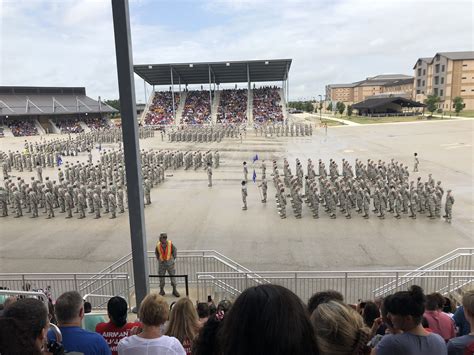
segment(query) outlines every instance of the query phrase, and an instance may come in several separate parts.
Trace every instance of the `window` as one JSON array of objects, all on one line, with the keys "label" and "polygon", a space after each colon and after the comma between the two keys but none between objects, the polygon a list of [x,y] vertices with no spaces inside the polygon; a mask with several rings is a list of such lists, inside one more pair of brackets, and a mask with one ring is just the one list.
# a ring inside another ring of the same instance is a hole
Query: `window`
[{"label": "window", "polygon": [[437,76],[434,77],[435,81],[435,85],[438,85],[439,83],[439,77]]},{"label": "window", "polygon": [[435,67],[435,73],[439,73],[440,69],[440,65],[438,64],[436,64]]},{"label": "window", "polygon": [[417,79],[417,85],[418,87],[421,86],[421,79]]},{"label": "window", "polygon": [[438,96],[438,88],[434,88],[433,94],[436,96]]},{"label": "window", "polygon": [[420,90],[416,90],[416,94],[420,94]]},{"label": "window", "polygon": [[445,65],[442,65],[441,67],[441,71],[444,72],[445,70]]},{"label": "window", "polygon": [[463,67],[467,67],[467,64],[463,64]]},{"label": "window", "polygon": [[463,80],[467,79],[467,77],[462,77]]},{"label": "window", "polygon": [[440,83],[443,84],[444,84],[444,77],[441,77],[441,79]]},{"label": "window", "polygon": [[418,68],[418,76],[421,76],[422,69],[420,68]]},{"label": "window", "polygon": [[423,75],[426,75],[426,69],[423,69]]},{"label": "window", "polygon": [[424,90],[423,92],[422,90],[422,94],[425,94]]},{"label": "window", "polygon": [[444,96],[444,91],[442,88],[440,91],[440,95],[441,97]]},{"label": "window", "polygon": [[422,86],[425,86],[425,80],[422,81]]},{"label": "window", "polygon": [[465,92],[467,90],[464,89],[462,90],[461,91],[461,92]]}]

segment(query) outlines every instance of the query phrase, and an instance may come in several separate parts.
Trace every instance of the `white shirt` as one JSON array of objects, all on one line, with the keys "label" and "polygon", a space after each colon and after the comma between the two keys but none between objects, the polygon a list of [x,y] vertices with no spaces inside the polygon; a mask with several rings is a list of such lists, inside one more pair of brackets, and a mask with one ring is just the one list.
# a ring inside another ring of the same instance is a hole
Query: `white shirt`
[{"label": "white shirt", "polygon": [[152,339],[145,339],[135,335],[126,337],[119,342],[117,350],[119,355],[152,355],[156,354],[163,355],[186,355],[185,351],[178,339],[164,335],[158,338]]}]

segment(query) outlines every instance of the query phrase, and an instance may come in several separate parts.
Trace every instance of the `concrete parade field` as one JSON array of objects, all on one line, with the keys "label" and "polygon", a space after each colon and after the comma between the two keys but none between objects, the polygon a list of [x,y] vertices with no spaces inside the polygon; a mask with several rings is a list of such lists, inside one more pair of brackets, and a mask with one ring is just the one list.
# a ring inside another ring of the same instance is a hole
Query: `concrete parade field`
[{"label": "concrete parade field", "polygon": [[[220,150],[221,166],[213,171],[213,188],[207,188],[207,176],[205,171],[166,170],[166,182],[152,189],[152,204],[144,209],[149,251],[154,248],[160,232],[166,232],[179,250],[214,249],[252,270],[345,270],[406,269],[415,268],[456,248],[474,246],[474,174],[473,146],[474,120],[448,120],[443,121],[328,127],[327,136],[322,128],[314,129],[312,137],[260,137],[250,130],[241,144],[239,139],[226,139],[220,143],[177,143],[162,142],[160,135],[139,142],[143,149],[196,150]],[[419,173],[411,173],[410,181],[421,175],[423,182],[431,172],[436,181],[441,180],[445,192],[442,209],[443,215],[446,190],[451,189],[455,200],[452,225],[442,219],[431,220],[420,213],[415,221],[404,215],[400,221],[388,213],[384,221],[371,214],[367,221],[355,212],[349,221],[339,211],[336,220],[331,220],[320,206],[320,219],[313,219],[307,205],[303,205],[303,219],[295,219],[290,203],[287,208],[288,219],[278,217],[274,196],[275,192],[271,178],[271,161],[277,159],[281,174],[283,158],[288,157],[293,174],[295,170],[295,159],[300,158],[306,174],[306,160],[311,157],[317,171],[317,163],[320,158],[328,165],[330,157],[335,159],[341,169],[341,159],[346,158],[354,168],[354,159],[384,160],[388,163],[392,158],[408,165],[412,171],[414,151],[420,158]],[[106,214],[96,221],[89,213],[85,220],[74,219],[66,220],[64,214],[57,213],[55,218],[48,221],[41,211],[39,219],[31,219],[28,214],[21,218],[0,218],[0,272],[96,272],[131,251],[127,212],[116,219],[111,221]],[[242,162],[247,160],[250,180],[255,166],[258,180],[260,176],[260,163],[263,158],[267,162],[268,202],[262,205],[257,185],[249,180],[248,193],[248,211],[241,210],[240,182],[243,176]],[[25,138],[0,138],[0,151],[21,150]],[[11,175],[30,179],[35,173],[13,171]],[[87,160],[87,154],[81,153],[80,157],[63,157],[64,161]],[[57,180],[56,170],[45,168],[43,174]],[[253,164],[251,159],[256,153],[260,160]]]}]

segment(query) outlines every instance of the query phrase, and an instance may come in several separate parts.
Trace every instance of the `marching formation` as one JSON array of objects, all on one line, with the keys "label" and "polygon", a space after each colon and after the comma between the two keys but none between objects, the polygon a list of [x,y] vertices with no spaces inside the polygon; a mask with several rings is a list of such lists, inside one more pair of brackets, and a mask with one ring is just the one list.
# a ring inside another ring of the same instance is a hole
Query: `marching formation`
[{"label": "marching formation", "polygon": [[290,137],[307,136],[313,136],[313,128],[311,124],[303,123],[278,124],[272,123],[265,123],[267,124],[256,125],[254,128],[256,136],[267,136],[273,137],[274,134],[277,137],[285,137],[292,136]]},{"label": "marching formation", "polygon": [[[355,214],[361,214],[363,218],[368,219],[372,213],[380,219],[384,219],[388,213],[392,213],[394,218],[400,219],[405,214],[415,220],[418,214],[424,214],[432,220],[441,218],[442,200],[445,195],[445,213],[443,217],[447,222],[451,222],[454,199],[450,189],[445,193],[440,181],[436,182],[430,173],[424,182],[421,177],[410,181],[408,167],[392,159],[389,163],[381,160],[377,162],[368,159],[366,164],[356,158],[354,169],[347,160],[343,159],[341,173],[338,164],[330,158],[328,169],[320,159],[318,163],[317,174],[311,158],[307,160],[306,176],[300,160],[296,158],[295,174],[293,174],[286,157],[283,162],[283,175],[280,175],[277,162],[273,160],[273,183],[276,190],[275,198],[278,212],[281,218],[286,218],[287,196],[296,218],[302,218],[303,205],[305,202],[315,219],[320,217],[320,206],[333,219],[337,218],[337,210],[346,218],[350,219]],[[261,169],[261,182],[258,186],[262,194],[262,203],[266,203],[267,194],[266,163],[262,160]],[[248,170],[244,162],[242,188],[243,210],[247,209],[247,178]],[[415,170],[418,171],[418,164],[416,159]]]},{"label": "marching formation", "polygon": [[241,127],[240,125],[224,124],[218,124],[216,125],[210,125],[206,126],[202,125],[184,126],[173,129],[168,132],[168,138],[169,142],[197,142],[201,143],[206,142],[221,142],[225,137],[230,138],[238,138],[246,134],[245,128]]},{"label": "marching formation", "polygon": [[[74,213],[78,214],[79,220],[85,218],[87,209],[96,219],[101,218],[103,214],[110,214],[111,219],[116,218],[118,212],[123,214],[128,205],[127,200],[124,155],[122,149],[112,150],[101,152],[99,160],[93,165],[92,156],[89,150],[87,162],[66,163],[57,168],[57,180],[52,180],[48,177],[43,178],[43,169],[42,162],[36,162],[36,176],[29,181],[19,177],[15,180],[9,177],[4,180],[5,187],[0,187],[0,212],[2,217],[9,216],[9,208],[13,209],[15,218],[23,217],[23,213],[31,214],[31,218],[37,218],[41,209],[48,219],[56,217],[58,211],[66,214],[66,218],[72,218]],[[204,153],[199,152],[165,151],[142,150],[141,155],[144,197],[144,205],[151,205],[151,189],[163,182],[165,178],[165,171],[169,169],[177,170],[183,166],[185,170],[193,168],[197,169],[205,166],[219,168],[219,153],[208,151]],[[8,168],[18,170],[18,164],[12,164]]]}]

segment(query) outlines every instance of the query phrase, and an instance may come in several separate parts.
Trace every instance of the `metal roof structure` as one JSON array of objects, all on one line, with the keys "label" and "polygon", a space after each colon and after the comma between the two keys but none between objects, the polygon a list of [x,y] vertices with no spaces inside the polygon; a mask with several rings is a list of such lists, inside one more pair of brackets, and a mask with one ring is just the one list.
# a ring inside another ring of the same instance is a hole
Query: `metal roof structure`
[{"label": "metal roof structure", "polygon": [[375,109],[381,107],[390,103],[396,104],[402,107],[423,107],[427,106],[422,103],[401,97],[397,96],[398,97],[374,98],[369,98],[361,102],[352,105],[352,109],[361,110],[368,109],[366,110]]},{"label": "metal roof structure", "polygon": [[423,61],[429,64],[432,64],[434,60],[437,56],[443,56],[451,60],[474,60],[474,51],[461,51],[457,52],[438,52],[433,56],[435,57],[427,57],[419,58],[415,64],[413,68],[414,70],[419,61]]},{"label": "metal roof structure", "polygon": [[99,113],[112,113],[118,111],[101,101],[95,100],[85,95],[86,91],[84,87],[19,87],[15,86],[11,87],[3,86],[0,89],[0,116],[18,116],[41,115],[63,115],[76,114]]},{"label": "metal roof structure", "polygon": [[146,81],[149,85],[195,84],[204,84],[212,82],[217,84],[228,83],[253,82],[283,81],[288,79],[288,73],[293,59],[269,59],[267,60],[234,61],[212,62],[201,62],[158,64],[148,64],[134,65],[134,72]]}]

